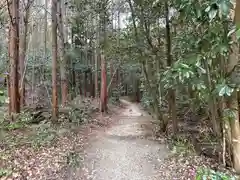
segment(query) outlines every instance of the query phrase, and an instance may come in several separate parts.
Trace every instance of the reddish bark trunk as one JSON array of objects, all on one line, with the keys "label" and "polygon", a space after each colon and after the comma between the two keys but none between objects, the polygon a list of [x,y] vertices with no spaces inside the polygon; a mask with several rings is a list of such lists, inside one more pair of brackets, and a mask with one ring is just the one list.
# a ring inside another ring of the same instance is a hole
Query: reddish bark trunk
[{"label": "reddish bark trunk", "polygon": [[9,5],[9,6],[11,17],[12,18],[10,24],[10,42],[9,46],[10,46],[9,52],[10,60],[10,95],[11,113],[19,113],[20,111],[20,107],[19,88],[18,67],[19,49],[19,0],[12,0]]},{"label": "reddish bark trunk", "polygon": [[114,82],[114,77],[113,77],[114,75],[113,63],[111,61],[110,63],[110,80],[112,77],[113,79],[112,83],[110,84],[109,91],[112,96],[112,90]]}]

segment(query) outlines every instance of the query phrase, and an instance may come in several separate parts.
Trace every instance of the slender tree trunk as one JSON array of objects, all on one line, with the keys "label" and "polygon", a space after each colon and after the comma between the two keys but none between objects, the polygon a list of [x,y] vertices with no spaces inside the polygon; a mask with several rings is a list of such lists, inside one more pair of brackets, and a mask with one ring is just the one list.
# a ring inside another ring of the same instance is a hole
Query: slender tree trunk
[{"label": "slender tree trunk", "polygon": [[60,36],[60,58],[61,62],[60,67],[61,79],[61,83],[62,105],[65,106],[67,102],[68,91],[67,76],[67,71],[66,69],[67,63],[65,47],[65,36],[64,34],[65,30],[63,29],[67,28],[64,26],[63,17],[65,10],[63,10],[65,7],[63,0],[58,0],[59,14],[58,20]]},{"label": "slender tree trunk", "polygon": [[[209,104],[210,114],[210,118],[212,122],[212,125],[214,133],[216,136],[221,137],[221,129],[220,122],[217,121],[218,117],[217,108],[216,98],[212,95],[210,95]],[[207,77],[208,87],[211,92],[214,88],[213,87],[210,71],[209,66],[206,60],[205,64],[205,68],[207,71]]]},{"label": "slender tree trunk", "polygon": [[90,92],[90,96],[93,97],[94,97],[94,85],[93,76],[92,69],[89,74],[89,78]]},{"label": "slender tree trunk", "polygon": [[87,84],[88,75],[87,77],[88,73],[85,72],[84,75],[84,97],[87,97],[87,88],[88,90],[87,86],[88,88],[88,82]]},{"label": "slender tree trunk", "polygon": [[19,56],[20,62],[19,66],[20,68],[20,78],[21,76],[20,83],[20,104],[22,108],[25,104],[25,76],[24,72],[26,67],[25,62],[27,47],[27,39],[28,29],[28,25],[30,10],[30,6],[32,1],[30,0],[28,0],[27,3],[26,7],[22,7],[26,10],[22,12],[21,17],[21,22],[23,26],[23,31],[20,37],[20,48],[19,46],[20,54],[20,58]]},{"label": "slender tree trunk", "polygon": [[11,36],[10,32],[11,34],[10,29],[10,25],[9,23],[8,36],[8,56],[9,58],[7,63],[9,64],[8,68],[7,77],[7,83],[8,99],[9,103],[8,104],[8,112],[9,116],[10,116],[12,112],[11,109],[11,90],[10,75],[11,68],[10,61],[11,63],[10,58],[10,43],[11,39],[10,36]]},{"label": "slender tree trunk", "polygon": [[57,86],[57,59],[58,55],[57,50],[58,50],[57,45],[57,0],[52,0],[52,11],[51,9],[52,15],[52,121],[55,122],[57,121],[58,115],[58,103]]},{"label": "slender tree trunk", "polygon": [[19,0],[11,0],[13,1],[9,2],[10,16],[11,20],[10,18],[10,47],[9,51],[10,59],[10,95],[11,112],[14,113],[19,113],[20,111],[20,107],[19,88],[19,84],[18,69],[19,49]]},{"label": "slender tree trunk", "polygon": [[94,51],[95,67],[95,98],[98,98],[99,97],[98,88],[98,56],[99,42],[98,44],[99,40],[99,30],[97,22],[98,22],[98,15],[96,15],[96,17],[94,19],[94,24],[96,27],[96,34],[94,44]]},{"label": "slender tree trunk", "polygon": [[[119,49],[120,45],[120,31],[121,33],[120,29],[121,31],[120,27],[121,29],[120,24],[120,10],[118,10],[117,19],[117,27],[118,31],[117,40],[117,46]],[[121,90],[121,78],[120,71],[121,73],[120,68],[120,66],[117,70],[116,76],[117,86],[118,90],[117,88],[118,91]],[[115,100],[119,100],[119,96],[118,98]]]},{"label": "slender tree trunk", "polygon": [[101,99],[100,97],[101,101],[100,108],[101,112],[106,112],[107,110],[107,95],[108,97],[107,92],[107,83],[106,68],[105,60],[103,55],[101,55]]},{"label": "slender tree trunk", "polygon": [[107,26],[107,5],[108,1],[106,0],[105,0],[101,2],[102,13],[100,13],[100,19],[102,23],[100,24],[102,29],[101,30],[101,40],[102,52],[100,53],[101,55],[101,91],[100,100],[101,98],[100,108],[101,112],[106,112],[107,110],[107,100],[108,96],[107,87],[107,78],[106,65],[104,52],[105,53],[107,49],[107,34],[106,30]]},{"label": "slender tree trunk", "polygon": [[[43,61],[45,65],[45,62],[47,62],[47,56],[48,58],[47,51],[47,39],[48,29],[47,31],[48,27],[48,18],[47,20],[48,16],[48,4],[49,0],[45,0],[45,5],[44,20],[44,61]],[[41,68],[42,70],[41,74],[42,73],[43,80],[44,82],[46,77],[45,76],[44,66]]]},{"label": "slender tree trunk", "polygon": [[94,73],[95,77],[94,75],[95,79],[95,84],[94,82],[95,86],[95,98],[98,98],[98,55],[96,49],[96,45],[95,47],[94,50],[95,48],[94,52],[95,66],[95,75]]},{"label": "slender tree trunk", "polygon": [[112,90],[114,87],[115,80],[114,77],[115,75],[114,74],[113,61],[114,60],[110,60],[110,79],[114,78],[113,79],[113,80],[110,85],[109,90],[109,96],[112,96]]},{"label": "slender tree trunk", "polygon": [[[177,116],[176,109],[176,99],[175,90],[171,88],[168,91],[168,96],[169,114],[173,124],[173,132],[175,135],[178,130]],[[167,64],[168,66],[172,66],[173,63],[171,51],[172,51],[171,48],[170,26],[169,17],[169,9],[168,2],[165,2],[165,10],[166,28],[166,43],[167,55],[166,53],[167,59]]]}]

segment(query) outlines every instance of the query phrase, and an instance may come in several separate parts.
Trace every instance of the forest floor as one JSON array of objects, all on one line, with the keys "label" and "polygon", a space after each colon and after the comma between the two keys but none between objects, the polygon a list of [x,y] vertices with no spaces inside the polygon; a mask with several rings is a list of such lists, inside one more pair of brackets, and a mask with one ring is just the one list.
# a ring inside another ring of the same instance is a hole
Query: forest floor
[{"label": "forest floor", "polygon": [[157,127],[156,122],[148,114],[143,111],[139,105],[128,101],[122,100],[123,106],[115,106],[111,105],[108,114],[103,115],[96,113],[85,123],[78,126],[69,124],[62,124],[57,127],[53,127],[47,123],[24,128],[24,130],[19,129],[6,132],[0,130],[0,179],[33,180],[118,180],[175,180],[181,180],[194,179],[194,174],[198,167],[215,168],[219,165],[211,159],[193,154],[188,154],[186,157],[182,152],[186,150],[182,148],[175,148],[174,152],[168,149],[164,137],[160,137],[156,138]]}]

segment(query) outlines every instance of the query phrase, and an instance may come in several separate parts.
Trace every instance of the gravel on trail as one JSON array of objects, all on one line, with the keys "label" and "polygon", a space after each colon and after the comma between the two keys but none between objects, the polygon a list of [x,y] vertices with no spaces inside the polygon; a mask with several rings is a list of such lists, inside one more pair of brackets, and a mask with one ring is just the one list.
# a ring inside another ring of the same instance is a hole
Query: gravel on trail
[{"label": "gravel on trail", "polygon": [[151,117],[141,111],[137,104],[135,104],[122,100],[127,106],[122,113],[118,115],[118,122],[106,131],[95,136],[94,140],[92,140],[85,151],[85,156],[81,172],[81,179],[86,180],[153,180],[157,179],[160,180],[158,168],[160,167],[163,160],[167,157],[169,152],[166,146],[155,140],[152,134],[152,130],[147,130],[146,127],[151,126]]}]

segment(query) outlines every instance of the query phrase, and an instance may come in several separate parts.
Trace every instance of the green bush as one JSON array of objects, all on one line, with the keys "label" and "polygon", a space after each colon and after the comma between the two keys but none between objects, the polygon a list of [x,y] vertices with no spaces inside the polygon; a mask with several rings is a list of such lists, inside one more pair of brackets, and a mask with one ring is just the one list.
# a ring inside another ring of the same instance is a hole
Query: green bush
[{"label": "green bush", "polygon": [[218,172],[210,169],[199,169],[197,172],[196,176],[196,180],[237,180],[237,178],[233,176],[225,174],[225,173]]}]

